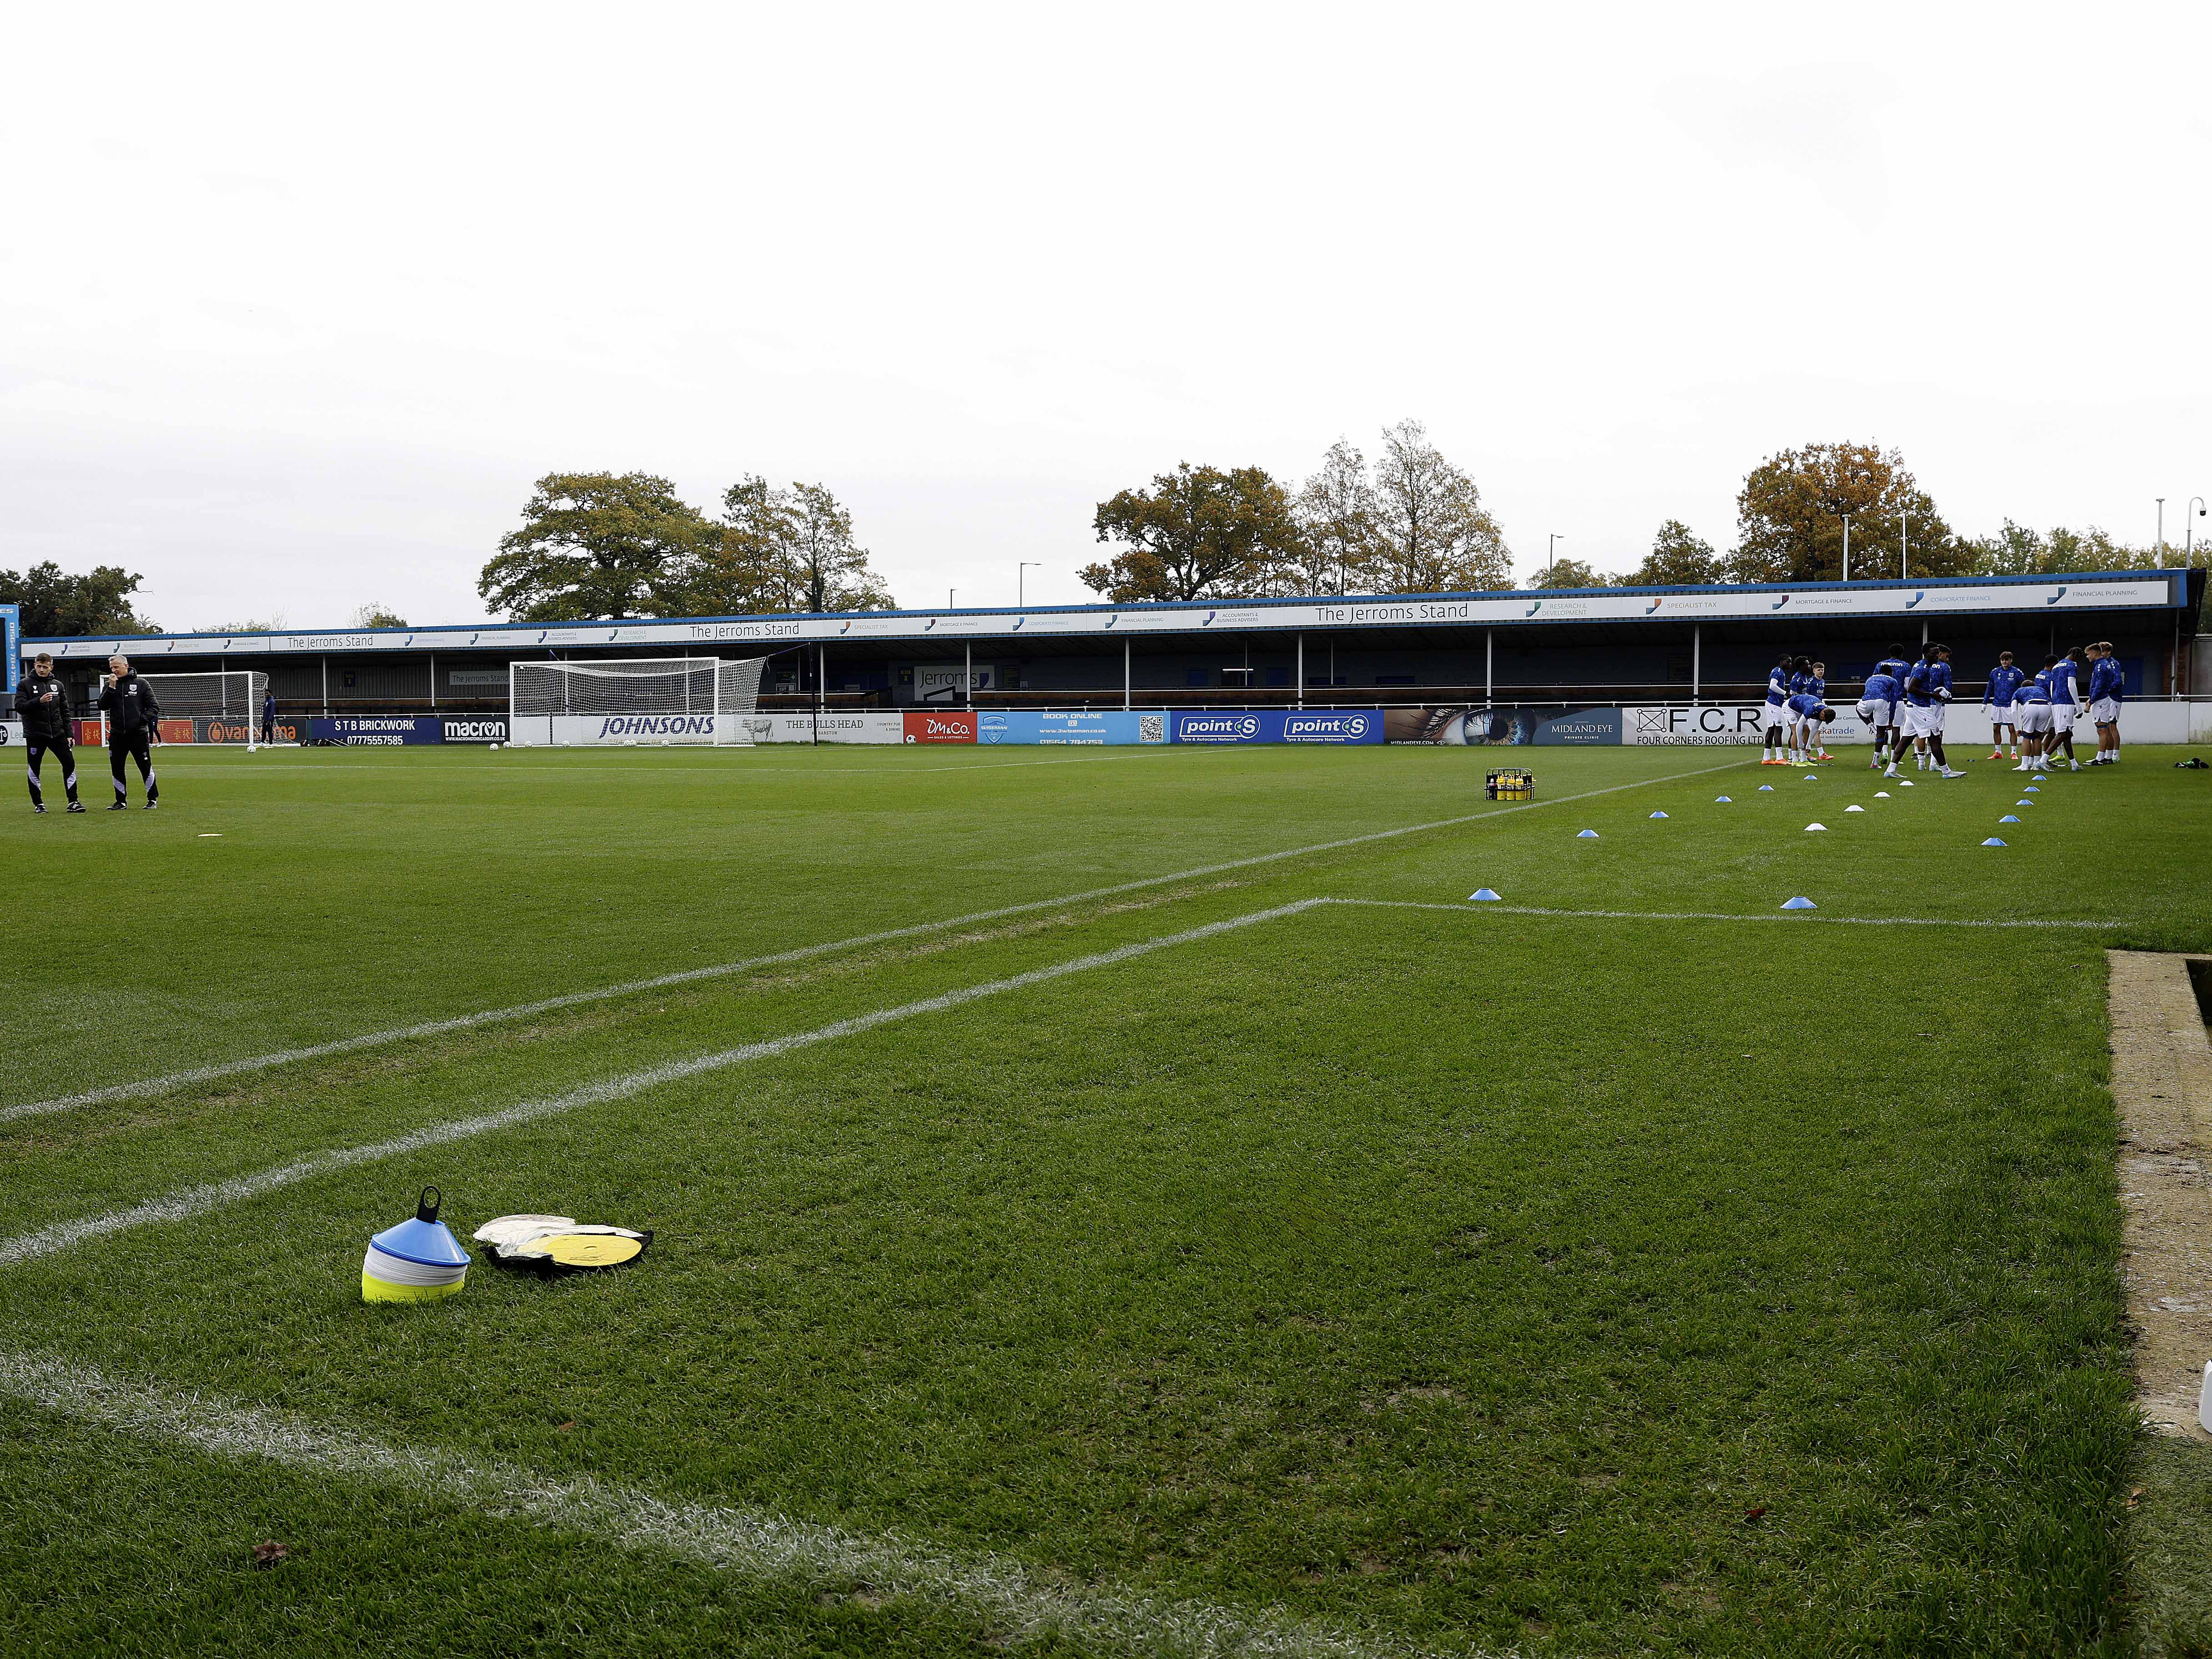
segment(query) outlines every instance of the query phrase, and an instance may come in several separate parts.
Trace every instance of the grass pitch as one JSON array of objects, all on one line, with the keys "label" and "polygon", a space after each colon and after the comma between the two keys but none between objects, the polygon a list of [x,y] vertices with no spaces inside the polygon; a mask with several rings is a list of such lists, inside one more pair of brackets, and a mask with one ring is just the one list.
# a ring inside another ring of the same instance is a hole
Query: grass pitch
[{"label": "grass pitch", "polygon": [[[1535,805],[1483,803],[1485,756],[1456,751],[185,752],[168,750],[162,811],[0,823],[27,942],[4,970],[17,1039],[0,1103],[0,1646],[23,1652],[941,1653],[948,1651],[2120,1652],[2138,1638],[2130,1498],[2144,1465],[2130,1407],[2100,952],[2212,946],[2211,793],[2158,750],[2039,788],[1990,763],[1877,799],[1863,756],[1803,778],[1715,751],[1534,751]],[[477,1268],[459,1298],[417,1310],[361,1304],[360,1251],[429,1181],[456,1224],[541,1208],[657,1230],[652,1253],[617,1275],[546,1285]],[[198,1068],[565,996],[557,1007],[163,1085]],[[2154,1491],[2173,1510],[2203,1472],[2164,1461]],[[454,1139],[445,1126],[537,1103],[547,1112]],[[608,996],[606,988],[780,957]]]}]

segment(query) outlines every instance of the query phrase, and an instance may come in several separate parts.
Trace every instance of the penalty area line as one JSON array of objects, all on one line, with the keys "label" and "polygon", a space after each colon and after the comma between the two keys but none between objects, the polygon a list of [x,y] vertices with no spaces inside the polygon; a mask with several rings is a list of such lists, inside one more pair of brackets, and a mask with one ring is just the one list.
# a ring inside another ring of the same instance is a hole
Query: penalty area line
[{"label": "penalty area line", "polygon": [[994,1553],[956,1554],[887,1534],[871,1535],[745,1507],[669,1501],[651,1492],[591,1478],[558,1479],[508,1462],[331,1428],[296,1414],[258,1409],[197,1390],[188,1393],[107,1375],[96,1368],[33,1352],[0,1350],[0,1394],[76,1421],[208,1454],[409,1492],[501,1519],[518,1518],[632,1549],[670,1556],[742,1577],[837,1589],[857,1584],[944,1607],[1021,1638],[1062,1635],[1076,1642],[1204,1659],[1266,1655],[1293,1659],[1362,1659],[1409,1651],[1389,1638],[1370,1638],[1271,1607],[1248,1613],[1199,1600],[1173,1601],[1108,1586],[1082,1588],[1045,1582],[1033,1569]]},{"label": "penalty area line", "polygon": [[13,1267],[117,1232],[191,1218],[323,1175],[634,1096],[659,1085],[763,1059],[1089,970],[1310,910],[1326,901],[1305,899],[1144,940],[791,1034],[643,1069],[477,1115],[429,1125],[386,1140],[316,1153],[262,1171],[184,1188],[137,1205],[58,1224],[0,1241],[0,1268]]},{"label": "penalty area line", "polygon": [[1886,927],[1946,927],[2008,929],[2117,929],[2124,925],[2117,921],[2061,919],[1988,919],[1919,917],[1861,917],[1800,911],[1768,914],[1637,911],[1543,908],[1490,902],[1469,903],[1330,897],[1321,902],[1331,905],[1444,911],[1474,915],[1518,915],[1560,919],[1763,922],[1790,924],[1820,923]]},{"label": "penalty area line", "polygon": [[1055,908],[1071,907],[1155,887],[1402,838],[1748,765],[1750,761],[1735,761],[1577,793],[1237,859],[1060,896],[1000,907],[533,1000],[221,1061],[39,1101],[0,1106],[0,1123],[83,1107],[144,1098],[250,1073],[565,1010],[603,1000],[682,986]]}]

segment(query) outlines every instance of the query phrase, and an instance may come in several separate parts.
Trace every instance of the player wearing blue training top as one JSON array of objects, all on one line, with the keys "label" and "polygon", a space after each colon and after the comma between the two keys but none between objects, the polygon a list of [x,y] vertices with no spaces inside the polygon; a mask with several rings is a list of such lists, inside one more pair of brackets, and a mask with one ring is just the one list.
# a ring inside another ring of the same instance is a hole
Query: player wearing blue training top
[{"label": "player wearing blue training top", "polygon": [[2014,757],[2017,759],[2020,747],[2015,702],[2019,689],[2027,677],[2024,672],[2014,665],[2013,653],[2008,651],[2001,653],[1997,666],[1990,672],[1985,688],[1984,704],[1989,714],[1994,742],[1990,759],[2002,759],[2008,732]]},{"label": "player wearing blue training top", "polygon": [[2052,707],[2052,732],[2045,748],[2046,756],[2054,755],[2063,748],[2072,770],[2081,769],[2075,753],[2073,729],[2081,714],[2078,675],[2083,654],[2077,647],[2063,655],[2047,658],[2046,665],[2050,674],[2048,688]]},{"label": "player wearing blue training top", "polygon": [[1875,754],[1869,763],[1870,769],[1881,769],[1885,763],[1885,757],[1896,739],[1897,705],[1902,691],[1900,681],[1879,666],[1869,676],[1856,713],[1873,738]]},{"label": "player wearing blue training top", "polygon": [[2044,751],[2051,727],[2051,713],[2048,689],[2047,670],[2023,684],[2016,694],[2015,708],[2024,755],[2015,771],[2035,773],[2048,770]]},{"label": "player wearing blue training top", "polygon": [[2116,764],[2119,750],[2118,720],[2124,676],[2110,641],[2101,641],[2089,647],[2092,664],[2087,691],[2089,712],[2097,733],[2098,752],[2089,764],[2093,766]]},{"label": "player wearing blue training top", "polygon": [[1825,747],[1826,724],[1834,719],[1833,712],[1826,704],[1826,663],[1815,660],[1809,664],[1803,690],[1805,701],[1804,745],[1808,761],[1827,762],[1834,758]]},{"label": "player wearing blue training top", "polygon": [[1791,691],[1790,682],[1794,658],[1786,651],[1770,672],[1762,719],[1765,748],[1762,765],[1788,764],[1784,757],[1784,731],[1791,714],[1788,705]]},{"label": "player wearing blue training top", "polygon": [[[1943,778],[1954,779],[1966,775],[1948,767],[1943,740],[1945,720],[1952,693],[1952,674],[1948,647],[1932,643],[1909,672],[1905,684],[1905,728],[1907,735],[1913,738],[1923,769],[1926,769],[1930,760]],[[1893,763],[1886,775],[1896,775]]]},{"label": "player wearing blue training top", "polygon": [[1806,727],[1811,718],[1811,703],[1808,694],[1811,678],[1811,659],[1802,655],[1794,659],[1789,681],[1787,739],[1789,763],[1795,765],[1810,764],[1807,750]]}]

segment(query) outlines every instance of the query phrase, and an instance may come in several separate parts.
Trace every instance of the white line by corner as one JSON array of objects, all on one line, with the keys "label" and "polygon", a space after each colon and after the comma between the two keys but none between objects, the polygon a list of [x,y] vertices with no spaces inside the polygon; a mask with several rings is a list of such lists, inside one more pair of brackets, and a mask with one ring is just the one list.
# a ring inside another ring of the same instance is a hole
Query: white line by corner
[{"label": "white line by corner", "polygon": [[1307,899],[1217,921],[830,1024],[818,1028],[650,1067],[478,1115],[433,1124],[383,1141],[317,1153],[265,1170],[181,1189],[142,1204],[79,1218],[0,1240],[0,1267],[12,1267],[118,1231],[193,1217],[325,1174],[432,1146],[449,1144],[512,1126],[634,1096],[660,1085],[775,1055],[1073,975],[1113,965],[1145,954],[1304,912],[1326,902]]},{"label": "white line by corner", "polygon": [[742,1577],[840,1589],[856,1585],[946,1607],[1022,1638],[1060,1634],[1083,1647],[1096,1644],[1206,1659],[1280,1655],[1285,1659],[1356,1659],[1406,1651],[1403,1644],[1302,1620],[1274,1607],[1249,1613],[1199,1601],[1170,1601],[1110,1587],[1077,1589],[1045,1582],[1024,1565],[992,1553],[957,1555],[885,1534],[870,1535],[752,1509],[678,1502],[588,1477],[558,1480],[514,1464],[327,1427],[301,1417],[110,1376],[95,1368],[32,1352],[0,1350],[0,1394],[77,1421],[213,1455],[404,1490],[501,1518],[520,1517],[636,1550],[661,1553]]},{"label": "white line by corner", "polygon": [[1819,923],[1886,927],[1909,926],[2011,929],[2115,929],[2123,925],[2116,921],[2059,919],[1977,919],[1919,917],[1859,917],[1802,911],[1761,914],[1668,912],[1555,908],[1513,905],[1498,902],[1465,903],[1331,897],[1322,902],[1333,905],[1431,910],[1476,915],[1521,915],[1563,919],[1771,922],[1789,924]]},{"label": "white line by corner", "polygon": [[39,1101],[0,1107],[0,1123],[82,1107],[147,1097],[223,1078],[532,1016],[635,994],[650,992],[1060,907],[1078,905],[1144,889],[1370,844],[1748,765],[1751,761],[1735,762],[1573,793],[1234,860],[1054,896],[551,997],[210,1064]]}]

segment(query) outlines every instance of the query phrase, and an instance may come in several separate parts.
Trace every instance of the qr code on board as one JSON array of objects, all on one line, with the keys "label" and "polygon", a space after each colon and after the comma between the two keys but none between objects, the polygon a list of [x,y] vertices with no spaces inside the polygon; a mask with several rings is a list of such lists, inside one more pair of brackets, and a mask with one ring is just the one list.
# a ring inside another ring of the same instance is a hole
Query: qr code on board
[{"label": "qr code on board", "polygon": [[1164,714],[1145,714],[1139,717],[1139,739],[1141,743],[1162,743],[1166,741]]}]

